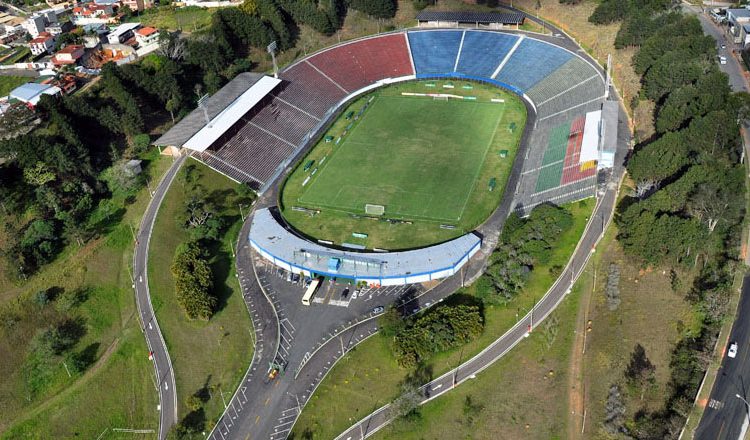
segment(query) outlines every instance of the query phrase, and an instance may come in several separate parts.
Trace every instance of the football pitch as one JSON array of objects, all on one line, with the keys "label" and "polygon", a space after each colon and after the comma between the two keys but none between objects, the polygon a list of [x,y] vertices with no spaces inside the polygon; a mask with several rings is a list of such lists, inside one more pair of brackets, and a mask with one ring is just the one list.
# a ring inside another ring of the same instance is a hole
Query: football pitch
[{"label": "football pitch", "polygon": [[403,219],[421,219],[454,223],[460,221],[470,194],[478,179],[480,170],[505,107],[499,104],[457,100],[437,101],[422,97],[377,96],[351,133],[327,159],[317,172],[299,200],[303,205],[364,214],[366,204],[384,205],[385,216]]},{"label": "football pitch", "polygon": [[[282,197],[285,215],[293,226],[316,238],[342,242],[355,231],[370,236],[367,247],[387,244],[390,240],[379,240],[377,230],[384,228],[365,211],[365,205],[382,205],[384,209],[381,219],[399,220],[402,229],[419,224],[435,229],[449,225],[455,232],[431,234],[438,238],[460,235],[483,221],[499,203],[525,121],[525,107],[516,97],[492,87],[477,85],[461,90],[423,90],[424,84],[418,82],[391,86],[359,99],[349,106],[328,131],[327,140],[321,142],[305,157],[286,182]],[[424,96],[402,96],[401,91],[415,91],[427,93],[447,93],[470,96],[474,99],[437,100]],[[300,207],[326,214],[310,219],[298,214]],[[369,225],[355,220],[368,216]],[[334,223],[336,227],[324,227],[320,222]],[[296,213],[290,212],[289,207],[298,208]],[[412,230],[418,236],[424,231]],[[343,229],[332,233],[331,229]]]}]

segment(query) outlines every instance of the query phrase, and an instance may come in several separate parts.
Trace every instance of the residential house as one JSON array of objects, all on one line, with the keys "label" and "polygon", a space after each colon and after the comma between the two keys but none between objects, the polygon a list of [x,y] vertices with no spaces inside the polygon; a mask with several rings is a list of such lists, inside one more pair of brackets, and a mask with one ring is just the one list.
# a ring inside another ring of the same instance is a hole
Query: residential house
[{"label": "residential house", "polygon": [[55,46],[56,38],[48,32],[40,32],[39,36],[33,39],[29,43],[29,45],[31,52],[34,56],[38,56],[47,53],[52,53]]},{"label": "residential house", "polygon": [[61,22],[51,24],[46,27],[45,30],[47,32],[54,36],[55,36],[72,31],[76,27],[73,23],[69,21]]},{"label": "residential house", "polygon": [[123,23],[117,27],[108,34],[107,37],[109,44],[123,44],[135,37],[135,31],[142,27],[140,23]]},{"label": "residential house", "polygon": [[159,43],[158,42],[159,38],[159,34],[158,30],[152,27],[143,27],[135,31],[136,42],[137,41],[140,47],[144,47]]},{"label": "residential house", "polygon": [[91,49],[99,47],[101,44],[105,44],[108,42],[106,36],[111,31],[103,24],[95,23],[82,26],[83,32],[83,42],[86,49]]},{"label": "residential house", "polygon": [[81,57],[83,57],[85,49],[83,45],[69,45],[59,51],[53,56],[52,61],[55,66],[70,65],[76,64]]},{"label": "residential house", "polygon": [[745,8],[740,8],[736,9],[727,9],[727,21],[731,35],[732,35],[734,43],[741,44],[745,40],[747,32],[742,28],[746,24],[750,24],[750,10]]},{"label": "residential house", "polygon": [[154,6],[153,1],[149,0],[122,0],[122,5],[129,7],[133,11],[142,11],[150,8]]},{"label": "residential house", "polygon": [[23,29],[23,24],[25,21],[23,18],[12,15],[6,12],[0,12],[0,34],[10,34]]},{"label": "residential house", "polygon": [[83,5],[74,7],[72,13],[72,21],[77,25],[81,25],[97,23],[103,23],[103,24],[116,22],[118,20],[113,16],[114,12],[112,5],[100,5],[92,2]]},{"label": "residential house", "polygon": [[56,10],[52,9],[47,9],[47,10],[36,12],[32,16],[28,17],[22,25],[25,30],[34,38],[38,37],[40,33],[45,31],[47,27],[58,23],[58,14]]}]

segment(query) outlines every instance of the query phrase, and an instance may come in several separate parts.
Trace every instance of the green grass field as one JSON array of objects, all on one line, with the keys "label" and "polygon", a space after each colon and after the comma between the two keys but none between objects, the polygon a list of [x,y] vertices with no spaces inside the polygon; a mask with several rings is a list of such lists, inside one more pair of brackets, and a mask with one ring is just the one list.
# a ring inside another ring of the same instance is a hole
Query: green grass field
[{"label": "green grass field", "polygon": [[[421,246],[452,238],[471,230],[487,218],[499,203],[515,156],[526,115],[524,106],[515,96],[493,87],[465,82],[450,82],[454,88],[442,88],[450,81],[420,81],[391,86],[361,98],[350,105],[330,128],[321,142],[303,159],[287,181],[282,196],[284,214],[292,225],[311,236],[340,243],[352,241],[352,232],[368,234],[365,246],[391,249]],[[476,99],[435,100],[431,97],[401,96],[402,92],[447,93]],[[363,218],[366,204],[383,205],[385,210],[381,219]],[[294,206],[321,211],[315,217],[293,210]],[[456,229],[444,229],[440,225],[450,225]],[[494,97],[505,102],[491,102]]]}]

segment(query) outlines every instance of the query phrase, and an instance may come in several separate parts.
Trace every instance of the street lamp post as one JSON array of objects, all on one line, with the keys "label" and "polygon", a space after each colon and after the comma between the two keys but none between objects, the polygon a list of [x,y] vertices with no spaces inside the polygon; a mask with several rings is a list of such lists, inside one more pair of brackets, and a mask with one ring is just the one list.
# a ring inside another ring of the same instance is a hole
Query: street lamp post
[{"label": "street lamp post", "polygon": [[736,394],[735,397],[736,397],[744,402],[747,408],[748,413],[750,414],[750,403],[744,398],[739,394]]}]

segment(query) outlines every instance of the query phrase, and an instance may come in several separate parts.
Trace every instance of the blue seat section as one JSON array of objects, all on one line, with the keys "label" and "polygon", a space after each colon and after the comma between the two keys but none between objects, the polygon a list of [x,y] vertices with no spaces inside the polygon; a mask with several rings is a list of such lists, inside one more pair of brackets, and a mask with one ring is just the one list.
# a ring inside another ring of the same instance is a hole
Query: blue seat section
[{"label": "blue seat section", "polygon": [[453,72],[455,61],[459,48],[462,37],[463,31],[459,30],[454,31],[417,31],[408,33],[409,43],[417,74],[444,73]]},{"label": "blue seat section", "polygon": [[519,45],[508,61],[504,66],[496,78],[499,81],[510,84],[525,92],[573,57],[571,53],[559,47],[528,38],[525,38]]},{"label": "blue seat section", "polygon": [[471,31],[467,31],[464,40],[456,72],[463,73],[469,75],[481,76],[490,78],[499,65],[513,46],[517,41],[518,37],[514,35],[491,32]]}]

